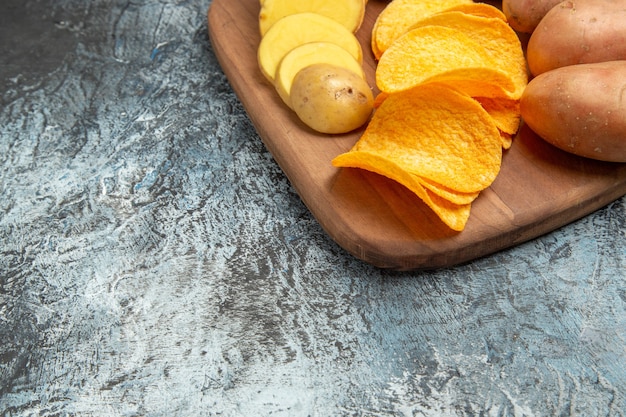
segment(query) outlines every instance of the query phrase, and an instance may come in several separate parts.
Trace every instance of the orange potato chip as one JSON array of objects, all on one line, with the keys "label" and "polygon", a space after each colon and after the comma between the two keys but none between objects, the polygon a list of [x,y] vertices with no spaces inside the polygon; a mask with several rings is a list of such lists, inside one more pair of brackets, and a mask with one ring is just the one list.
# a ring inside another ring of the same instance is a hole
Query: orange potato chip
[{"label": "orange potato chip", "polygon": [[374,108],[378,108],[386,98],[387,98],[388,94],[384,92],[381,92],[377,94],[374,100],[374,105],[373,103]]},{"label": "orange potato chip", "polygon": [[501,132],[502,145],[503,149],[507,150],[508,149],[512,146],[513,139],[513,135]]},{"label": "orange potato chip", "polygon": [[515,32],[510,28],[502,11],[491,5],[465,0],[393,0],[378,17],[372,31],[372,50],[379,61],[376,71],[376,84],[380,91],[375,100],[375,111],[364,133],[349,151],[335,157],[332,162],[334,166],[365,169],[387,177],[403,185],[417,196],[450,228],[457,231],[463,230],[468,219],[472,203],[484,189],[490,186],[500,171],[503,150],[510,148],[521,121],[519,99],[528,82],[527,67],[520,41]]},{"label": "orange potato chip", "polygon": [[460,205],[469,204],[473,202],[478,197],[480,193],[478,192],[464,193],[451,189],[431,180],[421,177],[416,178],[424,188],[432,193],[449,201],[454,204]]},{"label": "orange potato chip", "polygon": [[488,68],[460,68],[450,70],[435,74],[429,78],[422,81],[421,83],[430,83],[435,82],[444,84],[461,92],[469,96],[481,96],[493,98],[510,98],[510,91],[514,86],[509,76],[500,71]]},{"label": "orange potato chip", "polygon": [[459,11],[445,11],[425,18],[413,25],[412,29],[425,26],[436,25],[458,30],[466,34],[469,38],[482,46],[490,56],[489,60],[484,63],[491,68],[497,69],[509,74],[515,85],[515,90],[511,97],[520,98],[528,82],[527,66],[520,40],[515,32],[506,21],[500,18],[491,18],[469,14]]},{"label": "orange potato chip", "polygon": [[458,80],[469,87],[482,83],[481,88],[491,85],[494,90],[503,91],[508,96],[516,90],[516,86],[507,69],[498,68],[499,62],[480,44],[459,30],[441,26],[423,26],[411,30],[395,41],[380,58],[376,72],[376,84],[380,90],[389,93],[406,90],[424,82]]},{"label": "orange potato chip", "polygon": [[478,101],[486,111],[490,114],[499,130],[503,133],[511,135],[516,133],[519,128],[521,120],[519,99],[517,100],[501,97],[496,98],[490,97],[475,97],[473,98]]},{"label": "orange potato chip", "polygon": [[374,152],[356,150],[340,155],[333,160],[333,164],[339,166],[364,169],[384,176],[400,183],[416,195],[449,227],[453,230],[458,231],[463,230],[470,214],[471,204],[458,205],[451,202],[424,188],[420,182],[418,176],[409,172],[392,157]]},{"label": "orange potato chip", "polygon": [[498,18],[504,21],[507,21],[506,15],[502,11],[496,7],[492,5],[485,3],[465,3],[453,6],[444,11],[457,11],[472,15],[485,17],[490,18]]},{"label": "orange potato chip", "polygon": [[335,166],[352,166],[346,162],[352,160],[355,152],[366,152],[394,162],[399,167],[408,173],[419,176],[448,188],[465,193],[479,192],[491,184],[499,172],[502,153],[500,133],[486,111],[476,101],[465,95],[447,87],[435,84],[425,84],[407,91],[389,95],[376,111],[364,133],[350,151],[332,161]]},{"label": "orange potato chip", "polygon": [[[521,123],[521,117],[519,107],[519,101],[504,97],[472,97],[478,101],[491,117],[497,128],[499,129],[502,140],[502,145],[504,149],[508,149],[512,146],[513,136],[518,130]],[[377,109],[390,94],[382,92],[377,95],[375,99],[374,107]],[[458,88],[461,92],[466,93],[473,90],[475,86],[471,88],[465,88],[459,83],[447,83],[449,87]]]},{"label": "orange potato chip", "polygon": [[410,26],[418,21],[422,18],[460,4],[470,4],[473,0],[434,0],[430,1],[420,0],[393,0],[385,7],[377,17],[372,30],[371,43],[371,47],[376,59],[379,59],[386,50],[393,42],[407,31]]}]

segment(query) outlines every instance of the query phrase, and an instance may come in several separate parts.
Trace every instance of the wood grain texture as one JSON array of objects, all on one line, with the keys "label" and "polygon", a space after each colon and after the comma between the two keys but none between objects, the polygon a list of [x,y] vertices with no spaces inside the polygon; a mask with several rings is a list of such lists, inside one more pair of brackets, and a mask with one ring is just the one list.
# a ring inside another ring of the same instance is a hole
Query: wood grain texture
[{"label": "wood grain texture", "polygon": [[[546,144],[527,128],[523,126],[510,149],[504,153],[501,172],[495,182],[474,201],[470,218],[464,231],[459,233],[449,231],[418,198],[393,181],[366,171],[334,168],[330,162],[334,156],[349,149],[363,130],[344,135],[326,136],[310,131],[283,105],[271,84],[265,80],[257,66],[256,51],[260,39],[257,22],[259,3],[255,0],[230,1],[214,0],[209,9],[208,18],[210,39],[222,67],[264,143],[309,209],[331,238],[353,255],[375,266],[402,270],[436,268],[454,265],[484,256],[539,236],[584,216],[626,194],[626,165],[599,162],[572,156]],[[364,23],[357,35],[364,49],[364,66],[370,85],[374,85],[375,62],[369,47],[371,28],[376,17],[387,2],[369,1]]]}]

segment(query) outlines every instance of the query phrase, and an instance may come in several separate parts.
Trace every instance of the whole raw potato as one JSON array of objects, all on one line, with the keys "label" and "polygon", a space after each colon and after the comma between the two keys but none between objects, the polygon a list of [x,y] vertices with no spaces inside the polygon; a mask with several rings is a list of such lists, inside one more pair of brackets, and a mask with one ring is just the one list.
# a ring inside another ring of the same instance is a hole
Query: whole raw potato
[{"label": "whole raw potato", "polygon": [[626,0],[568,0],[560,3],[549,10],[536,28],[529,39],[527,50],[527,58],[530,71],[534,76],[550,70],[569,65],[626,59]]},{"label": "whole raw potato", "polygon": [[510,26],[516,31],[524,33],[532,33],[535,29],[541,20],[550,9],[563,0],[502,0],[502,9]]},{"label": "whole raw potato", "polygon": [[314,64],[304,68],[297,73],[293,81],[290,94],[291,106],[301,120],[310,127],[318,132],[333,134],[349,132],[360,127],[368,121],[373,109],[373,94],[369,86],[363,77],[348,69],[328,64]]},{"label": "whole raw potato", "polygon": [[611,61],[599,63],[574,65],[560,68],[543,73],[530,81],[521,98],[520,107],[522,117],[526,124],[543,139],[561,149],[577,155],[604,161],[626,162],[626,61]]}]

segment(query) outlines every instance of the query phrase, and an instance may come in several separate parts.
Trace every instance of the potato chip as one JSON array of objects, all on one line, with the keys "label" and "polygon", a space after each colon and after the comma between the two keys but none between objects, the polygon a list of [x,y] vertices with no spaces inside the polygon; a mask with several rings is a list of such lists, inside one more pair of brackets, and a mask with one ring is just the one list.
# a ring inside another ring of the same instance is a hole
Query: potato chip
[{"label": "potato chip", "polygon": [[481,105],[491,116],[499,130],[503,133],[510,135],[514,134],[518,131],[521,121],[519,100],[501,97],[496,98],[490,97],[478,97],[474,96],[474,99],[478,101]]},{"label": "potato chip", "polygon": [[374,100],[374,108],[378,108],[382,103],[388,96],[388,94],[384,92],[381,92],[377,94]]},{"label": "potato chip", "polygon": [[420,81],[423,83],[437,82],[446,85],[472,97],[478,95],[490,98],[509,98],[511,94],[510,92],[514,87],[510,77],[504,73],[500,71],[488,68],[461,68],[450,70],[436,74],[427,79]]},{"label": "potato chip", "polygon": [[376,84],[380,90],[389,93],[406,90],[422,83],[448,79],[448,81],[456,79],[469,87],[478,85],[487,92],[487,85],[509,96],[517,88],[507,70],[498,68],[499,62],[480,44],[459,30],[441,26],[425,26],[413,29],[396,40],[380,59],[376,72]]},{"label": "potato chip", "polygon": [[392,157],[374,152],[356,150],[340,155],[333,160],[333,164],[339,166],[364,169],[384,176],[400,183],[416,195],[449,227],[453,230],[459,231],[463,230],[470,214],[471,204],[457,205],[442,197],[424,188],[420,182],[418,176],[409,172]]},{"label": "potato chip", "polygon": [[502,146],[504,150],[505,150],[509,149],[512,145],[513,139],[513,135],[501,132]]},{"label": "potato chip", "polygon": [[[500,132],[503,149],[509,149],[512,144],[513,136],[518,130],[521,123],[521,119],[519,105],[519,100],[511,99],[507,97],[473,97],[487,112],[490,116]],[[390,94],[382,92],[376,96],[374,106],[377,109]],[[466,94],[474,88],[465,89],[458,83],[455,87],[453,83],[448,83],[445,85],[451,86]],[[478,91],[479,94],[485,91]]]},{"label": "potato chip", "polygon": [[473,202],[478,197],[480,193],[478,192],[465,193],[454,190],[444,186],[434,181],[421,177],[417,177],[419,183],[427,190],[449,201],[454,204],[460,205],[469,204]]},{"label": "potato chip", "polygon": [[436,25],[458,30],[483,47],[489,56],[489,60],[485,62],[485,65],[509,74],[515,85],[515,90],[511,96],[519,99],[528,82],[527,66],[520,40],[515,32],[506,21],[499,18],[490,18],[469,14],[459,11],[446,11],[424,18],[411,27],[411,29],[433,25]]},{"label": "potato chip", "polygon": [[471,3],[465,3],[453,6],[445,10],[445,12],[450,11],[457,11],[472,15],[490,18],[497,18],[502,20],[506,22],[507,20],[506,16],[501,10],[494,6],[486,3],[478,3],[473,2]]},{"label": "potato chip", "polygon": [[[487,113],[475,100],[445,86],[434,84],[425,84],[404,92],[391,94],[376,111],[364,133],[348,154],[359,151],[371,153],[392,161],[399,167],[412,175],[416,175],[463,193],[471,193],[478,192],[490,185],[499,171],[502,151],[499,131]],[[343,166],[340,158],[333,161],[336,166]]]},{"label": "potato chip", "polygon": [[460,0],[393,0],[378,17],[372,31],[372,50],[379,61],[376,71],[376,82],[379,92],[375,100],[375,112],[362,136],[350,150],[332,159],[333,166],[365,169],[387,177],[403,185],[420,198],[450,229],[462,231],[468,219],[472,203],[494,181],[500,170],[503,149],[509,149],[520,124],[519,99],[528,82],[528,74],[521,44],[517,35],[508,25],[503,12],[491,5]]},{"label": "potato chip", "polygon": [[376,59],[379,59],[389,46],[399,37],[405,33],[410,26],[426,16],[439,12],[460,4],[470,4],[473,0],[439,0],[435,1],[413,0],[393,0],[384,8],[378,16],[375,22],[372,30],[371,45],[372,50]]}]

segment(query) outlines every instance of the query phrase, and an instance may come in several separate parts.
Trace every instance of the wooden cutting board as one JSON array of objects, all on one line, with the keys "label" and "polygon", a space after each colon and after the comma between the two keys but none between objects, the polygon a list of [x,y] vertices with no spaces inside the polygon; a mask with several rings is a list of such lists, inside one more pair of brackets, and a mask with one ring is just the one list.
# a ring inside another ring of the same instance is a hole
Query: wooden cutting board
[{"label": "wooden cutting board", "polygon": [[[491,187],[483,192],[473,204],[469,220],[463,232],[452,232],[414,195],[398,184],[379,175],[356,169],[336,169],[330,162],[335,156],[350,149],[363,131],[334,136],[319,135],[305,127],[281,101],[273,87],[262,75],[257,65],[256,54],[260,38],[258,27],[259,0],[213,0],[208,12],[209,36],[219,62],[265,145],[311,212],[332,239],[354,256],[378,267],[404,270],[446,267],[472,260],[537,237],[586,215],[626,194],[626,164],[605,163],[577,157],[558,150],[540,139],[524,125],[509,150],[504,153],[501,172]],[[369,0],[365,20],[357,35],[363,46],[364,66],[370,85],[374,86],[375,63],[369,47],[371,29],[375,19],[387,1]]]}]

